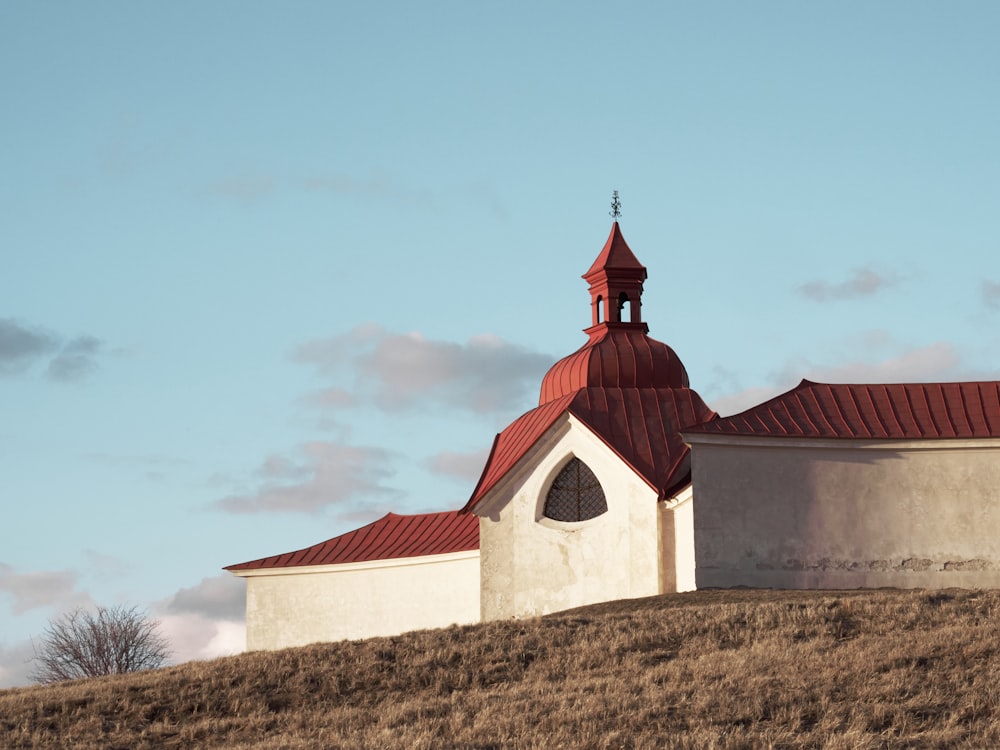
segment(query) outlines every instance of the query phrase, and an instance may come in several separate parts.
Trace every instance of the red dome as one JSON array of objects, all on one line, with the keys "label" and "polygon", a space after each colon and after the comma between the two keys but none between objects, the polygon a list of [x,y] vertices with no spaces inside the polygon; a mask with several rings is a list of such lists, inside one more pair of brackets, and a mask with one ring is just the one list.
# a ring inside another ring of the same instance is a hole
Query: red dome
[{"label": "red dome", "polygon": [[671,347],[648,336],[642,324],[598,325],[590,330],[591,339],[581,349],[557,362],[548,372],[542,382],[539,405],[587,387],[640,388],[689,388],[688,375],[681,361]]}]

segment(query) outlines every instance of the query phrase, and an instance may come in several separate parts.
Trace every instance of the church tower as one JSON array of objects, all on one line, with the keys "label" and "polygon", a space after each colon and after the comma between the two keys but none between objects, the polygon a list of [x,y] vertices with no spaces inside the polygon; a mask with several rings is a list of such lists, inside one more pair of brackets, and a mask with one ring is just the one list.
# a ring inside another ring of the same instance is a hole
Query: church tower
[{"label": "church tower", "polygon": [[[592,326],[604,323],[615,325],[628,324],[641,325],[645,333],[649,328],[641,322],[641,297],[647,273],[646,268],[640,263],[626,243],[616,219],[609,237],[602,251],[583,278],[588,282],[592,301]],[[627,309],[631,313],[627,316],[623,314]]]},{"label": "church tower", "polygon": [[482,619],[535,615],[607,600],[643,596],[686,588],[693,579],[693,559],[687,560],[692,527],[689,450],[679,435],[681,428],[713,419],[717,416],[689,386],[687,371],[672,348],[648,335],[648,327],[642,318],[642,297],[648,272],[624,240],[615,209],[613,226],[605,244],[583,278],[589,285],[591,319],[584,346],[554,364],[542,380],[538,407],[521,416],[497,436],[480,480],[465,508],[480,517]]}]

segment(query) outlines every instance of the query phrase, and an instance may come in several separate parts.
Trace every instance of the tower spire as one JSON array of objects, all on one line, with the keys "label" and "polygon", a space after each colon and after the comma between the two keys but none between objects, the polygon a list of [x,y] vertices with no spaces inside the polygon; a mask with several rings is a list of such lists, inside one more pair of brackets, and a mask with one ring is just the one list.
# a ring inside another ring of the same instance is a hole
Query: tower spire
[{"label": "tower spire", "polygon": [[592,326],[603,324],[618,327],[627,324],[637,324],[646,329],[641,317],[641,297],[647,270],[630,250],[622,235],[620,226],[616,219],[601,253],[583,277],[589,284],[592,301]]}]

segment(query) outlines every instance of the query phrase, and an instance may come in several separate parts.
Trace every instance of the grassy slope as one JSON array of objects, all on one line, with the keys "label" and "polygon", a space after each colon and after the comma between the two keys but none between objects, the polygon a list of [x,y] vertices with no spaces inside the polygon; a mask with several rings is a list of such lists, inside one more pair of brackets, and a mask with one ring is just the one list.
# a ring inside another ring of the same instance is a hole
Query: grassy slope
[{"label": "grassy slope", "polygon": [[504,622],[231,657],[138,674],[0,692],[0,746],[96,748],[190,747],[276,748],[337,747],[436,748],[871,747],[1000,747],[1000,636],[1000,592],[949,591],[785,592],[740,590],[702,592],[604,604],[538,619]]}]

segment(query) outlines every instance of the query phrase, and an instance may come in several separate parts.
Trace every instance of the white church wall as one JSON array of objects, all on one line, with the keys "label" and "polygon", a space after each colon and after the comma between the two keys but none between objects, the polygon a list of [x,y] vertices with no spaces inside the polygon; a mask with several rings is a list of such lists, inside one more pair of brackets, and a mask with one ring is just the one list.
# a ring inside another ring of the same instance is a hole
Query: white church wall
[{"label": "white church wall", "polygon": [[675,496],[661,503],[661,523],[663,546],[661,551],[663,571],[663,592],[680,592],[696,590],[693,501],[693,489],[690,485]]},{"label": "white church wall", "polygon": [[[484,620],[539,615],[597,602],[659,594],[660,588],[657,494],[620,460],[616,454],[571,415],[549,433],[509,476],[479,504],[482,563],[482,614]],[[543,516],[544,500],[552,480],[573,455],[587,464],[599,480],[607,498],[608,511],[595,519],[578,523],[559,523]]]},{"label": "white church wall", "polygon": [[421,557],[335,565],[241,571],[236,573],[247,578],[247,650],[270,650],[321,642],[393,635],[413,630],[479,622],[480,572],[478,551]]},{"label": "white church wall", "polygon": [[995,441],[912,441],[906,442],[740,439],[697,436],[692,442],[693,453],[696,574],[697,588],[743,586],[788,588],[923,587],[1000,587],[1000,445]]}]

